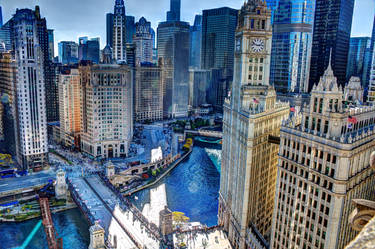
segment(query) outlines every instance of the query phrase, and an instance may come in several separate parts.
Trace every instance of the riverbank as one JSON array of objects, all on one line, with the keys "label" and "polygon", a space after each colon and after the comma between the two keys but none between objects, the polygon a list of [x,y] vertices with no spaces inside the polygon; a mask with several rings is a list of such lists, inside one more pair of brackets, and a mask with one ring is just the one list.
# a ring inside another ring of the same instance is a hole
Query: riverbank
[{"label": "riverbank", "polygon": [[193,149],[191,149],[186,153],[179,159],[173,163],[171,164],[173,165],[169,166],[167,170],[153,181],[144,185],[142,185],[134,189],[127,192],[123,193],[124,196],[128,196],[140,191],[144,189],[150,188],[158,183],[169,173],[182,162],[190,155]]},{"label": "riverbank", "polygon": [[[38,209],[33,211],[20,213],[14,214],[9,214],[1,215],[0,218],[0,222],[9,223],[14,223],[12,222],[20,223],[29,220],[41,217],[41,213]],[[76,208],[77,207],[75,203],[74,202],[70,202],[62,206],[57,206],[55,207],[51,206],[51,213],[56,213]]]}]

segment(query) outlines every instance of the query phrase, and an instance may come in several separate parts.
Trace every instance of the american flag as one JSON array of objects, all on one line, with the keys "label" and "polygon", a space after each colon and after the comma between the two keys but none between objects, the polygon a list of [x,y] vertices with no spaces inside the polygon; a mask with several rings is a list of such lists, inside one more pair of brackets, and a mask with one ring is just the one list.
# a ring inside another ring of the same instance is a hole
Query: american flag
[{"label": "american flag", "polygon": [[354,124],[356,124],[358,122],[356,118],[351,116],[348,117],[348,122]]},{"label": "american flag", "polygon": [[253,102],[257,104],[259,104],[259,101],[255,98],[253,98]]},{"label": "american flag", "polygon": [[291,107],[290,110],[292,112],[296,112],[296,109],[293,107]]}]

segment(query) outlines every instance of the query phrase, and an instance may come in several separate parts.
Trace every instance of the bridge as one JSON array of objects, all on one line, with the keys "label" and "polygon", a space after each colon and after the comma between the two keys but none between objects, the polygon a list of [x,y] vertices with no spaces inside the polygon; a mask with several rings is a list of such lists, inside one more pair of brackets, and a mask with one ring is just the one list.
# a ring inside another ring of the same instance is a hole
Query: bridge
[{"label": "bridge", "polygon": [[217,131],[202,129],[201,129],[197,131],[193,130],[185,130],[184,133],[184,139],[186,139],[186,135],[189,134],[193,135],[194,136],[213,137],[211,138],[221,138],[223,137],[223,133],[221,131]]},{"label": "bridge", "polygon": [[39,201],[43,223],[44,228],[47,239],[48,247],[50,249],[62,249],[62,239],[60,238],[56,238],[56,233],[51,215],[48,198],[42,197],[38,199],[40,200]]},{"label": "bridge", "polygon": [[161,236],[157,225],[148,221],[136,207],[129,202],[117,191],[113,187],[109,182],[105,182],[98,176],[91,176],[84,178],[76,178],[68,180],[68,186],[73,198],[91,225],[93,225],[95,221],[99,221],[104,230],[107,243],[110,247],[117,247],[118,244],[126,248],[143,248],[158,249],[166,246],[167,242],[165,242],[163,237]]}]

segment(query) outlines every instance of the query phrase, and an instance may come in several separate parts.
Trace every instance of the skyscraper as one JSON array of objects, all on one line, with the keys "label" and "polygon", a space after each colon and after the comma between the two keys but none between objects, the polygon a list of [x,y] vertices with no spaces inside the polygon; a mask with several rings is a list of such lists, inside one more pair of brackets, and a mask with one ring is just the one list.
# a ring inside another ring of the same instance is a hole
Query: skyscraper
[{"label": "skyscraper", "polygon": [[0,7],[0,27],[2,27],[3,23],[2,9],[1,5]]},{"label": "skyscraper", "polygon": [[189,71],[190,45],[190,25],[185,22],[175,21],[177,22],[165,22],[159,23],[157,33],[158,58],[162,60],[163,68],[166,72],[163,84],[163,100],[164,116],[169,117],[188,116],[188,97]]},{"label": "skyscraper", "polygon": [[163,71],[161,65],[156,66],[155,64],[147,63],[142,63],[136,66],[135,102],[135,118],[137,122],[161,120],[163,119],[163,89],[162,85],[163,81]]},{"label": "skyscraper", "polygon": [[274,205],[278,145],[275,138],[279,137],[280,127],[283,119],[286,119],[289,113],[289,104],[276,102],[276,91],[269,83],[270,64],[272,36],[271,13],[263,0],[248,0],[240,11],[237,29],[235,34],[236,40],[234,78],[230,98],[226,99],[224,105],[222,162],[220,182],[218,223],[228,232],[228,237],[234,247],[239,249],[250,248],[267,248],[268,244],[265,239],[269,237],[271,231],[272,213]]},{"label": "skyscraper", "polygon": [[201,68],[201,55],[202,35],[202,15],[196,15],[195,17],[194,24],[191,28],[190,41],[190,66],[194,68]]},{"label": "skyscraper", "polygon": [[327,67],[330,57],[330,52],[332,49],[332,66],[334,74],[337,77],[339,85],[344,86],[346,81],[346,71],[352,22],[354,4],[354,0],[316,0],[315,16],[314,21],[313,40],[311,58],[309,79],[309,92],[317,81],[318,82]]},{"label": "skyscraper", "polygon": [[54,60],[54,31],[53,29],[49,29],[47,30],[48,34],[48,44],[49,56],[49,60],[52,61]]},{"label": "skyscraper", "polygon": [[95,159],[119,157],[125,157],[128,153],[128,151],[133,134],[133,87],[132,74],[129,66],[125,65],[109,64],[100,64],[96,65],[80,65],[79,68],[82,87],[81,95],[83,100],[82,109],[81,149],[81,150]]},{"label": "skyscraper", "polygon": [[[223,89],[225,89],[223,92],[219,93],[219,99],[223,99],[227,94],[230,83],[232,82],[233,76],[235,33],[237,22],[238,10],[233,9],[226,7],[222,8],[206,10],[203,10],[202,31],[201,63],[202,69],[223,69],[223,78],[226,80],[220,80],[220,83],[224,84]],[[221,107],[223,103],[218,103],[217,107]]]},{"label": "skyscraper", "polygon": [[97,64],[99,63],[100,54],[99,39],[100,38],[93,38],[89,40],[88,37],[83,37],[79,38],[79,43],[78,54],[79,60],[89,60]]},{"label": "skyscraper", "polygon": [[181,2],[181,1],[182,0],[170,0],[170,11],[167,12],[167,22],[180,21]]},{"label": "skyscraper", "polygon": [[370,49],[371,39],[370,37],[353,37],[355,38],[350,38],[350,44],[348,57],[347,72],[347,73],[346,77],[348,81],[352,76],[357,76],[361,78],[361,80],[365,80],[362,78],[366,73],[363,71],[367,70],[367,66],[368,62],[365,61],[367,55],[367,51]]},{"label": "skyscraper", "polygon": [[136,33],[133,39],[134,42],[136,46],[136,64],[138,65],[142,63],[147,62],[152,63],[152,55],[153,43],[151,31],[151,23],[147,21],[143,16],[136,24]]},{"label": "skyscraper", "polygon": [[[285,122],[281,129],[278,170],[276,188],[274,216],[272,222],[272,234],[271,247],[283,249],[292,248],[344,248],[355,237],[356,233],[349,225],[349,215],[354,209],[353,199],[363,199],[374,200],[375,176],[369,164],[369,159],[375,144],[374,122],[375,124],[375,109],[367,106],[345,107],[343,103],[344,95],[336,77],[335,77],[330,62],[327,70],[311,91],[310,104],[303,106],[301,114],[294,116]],[[296,121],[301,118],[301,122]]]},{"label": "skyscraper", "polygon": [[315,0],[279,0],[275,8],[273,18],[272,54],[271,57],[271,72],[270,79],[271,83],[275,88],[277,92],[295,92],[299,93],[308,91],[308,86],[313,28],[315,4]]},{"label": "skyscraper", "polygon": [[364,61],[364,68],[362,78],[362,85],[364,86],[365,90],[365,96],[367,96],[369,87],[370,77],[371,71],[371,67],[373,62],[373,58],[375,46],[375,15],[374,18],[372,33],[370,44],[370,46],[366,49]]},{"label": "skyscraper", "polygon": [[[34,11],[29,9],[17,9],[16,14],[10,19],[8,23],[11,28],[11,39],[13,44],[15,60],[17,61],[17,75],[15,85],[17,100],[16,115],[16,133],[17,155],[17,162],[24,169],[32,169],[41,168],[47,165],[48,161],[47,121],[46,94],[47,87],[46,82],[45,68],[48,61],[48,42],[46,24],[45,19],[41,18],[38,5]],[[25,57],[21,59],[21,55]],[[25,53],[20,52],[25,50]]]},{"label": "skyscraper", "polygon": [[78,45],[76,42],[72,41],[62,41],[58,43],[58,51],[59,55],[58,58],[60,63],[65,64],[72,64],[77,63],[79,59],[78,56]]},{"label": "skyscraper", "polygon": [[106,45],[109,45],[111,47],[113,43],[113,20],[114,14],[112,13],[107,13],[106,16]]},{"label": "skyscraper", "polygon": [[134,36],[136,32],[135,17],[133,16],[126,16],[126,43],[132,43],[133,41],[133,36]]},{"label": "skyscraper", "polygon": [[113,35],[112,42],[111,46],[113,50],[113,56],[115,61],[119,62],[121,61],[126,62],[126,21],[125,8],[124,1],[122,0],[116,0],[114,9],[113,24]]}]

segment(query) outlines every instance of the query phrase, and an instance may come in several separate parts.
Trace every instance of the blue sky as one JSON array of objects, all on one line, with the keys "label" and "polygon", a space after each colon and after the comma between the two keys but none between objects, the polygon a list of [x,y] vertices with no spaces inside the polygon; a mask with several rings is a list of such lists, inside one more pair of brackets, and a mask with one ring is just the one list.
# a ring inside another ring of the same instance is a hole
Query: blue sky
[{"label": "blue sky", "polygon": [[[40,5],[41,11],[41,15],[47,19],[47,27],[55,30],[55,43],[64,40],[72,40],[77,41],[79,36],[100,37],[102,48],[105,44],[105,35],[106,31],[105,20],[106,13],[113,11],[113,7],[115,0],[0,0],[0,5],[3,9],[3,18],[5,23],[15,12],[15,8],[34,8],[35,5]],[[166,12],[169,8],[169,0],[125,0],[126,12],[129,15],[134,15],[137,21],[142,16],[151,21],[154,28],[157,27],[158,22],[165,20]],[[374,19],[375,5],[375,0],[356,0],[354,14],[352,30],[352,36],[371,36],[372,24]],[[194,19],[195,14],[199,14],[204,9],[216,8],[226,6],[234,8],[240,8],[245,0],[182,0],[182,11],[181,16],[182,20],[192,23]]]}]

